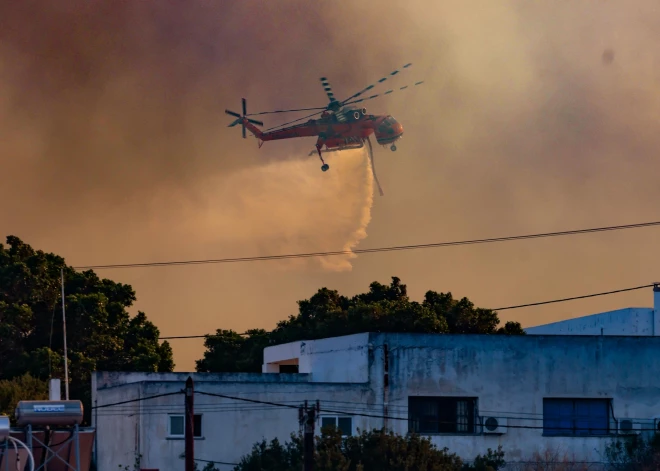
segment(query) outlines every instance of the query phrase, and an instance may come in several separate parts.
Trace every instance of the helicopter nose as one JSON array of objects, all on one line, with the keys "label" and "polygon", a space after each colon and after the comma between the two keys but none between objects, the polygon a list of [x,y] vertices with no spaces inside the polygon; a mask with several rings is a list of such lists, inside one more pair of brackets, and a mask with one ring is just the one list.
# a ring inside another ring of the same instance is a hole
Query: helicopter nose
[{"label": "helicopter nose", "polygon": [[392,129],[393,129],[395,135],[399,136],[403,134],[403,127],[401,124],[397,122],[392,125]]}]

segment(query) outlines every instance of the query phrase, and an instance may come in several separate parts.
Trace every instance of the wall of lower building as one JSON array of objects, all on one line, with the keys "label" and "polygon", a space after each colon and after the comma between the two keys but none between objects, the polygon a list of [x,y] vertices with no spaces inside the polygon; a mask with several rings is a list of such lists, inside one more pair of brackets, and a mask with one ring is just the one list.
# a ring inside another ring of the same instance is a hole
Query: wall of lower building
[{"label": "wall of lower building", "polygon": [[[195,439],[195,455],[198,459],[229,463],[236,463],[250,451],[255,442],[265,439],[269,441],[277,437],[283,443],[299,430],[297,407],[307,399],[311,404],[318,399],[325,408],[337,407],[365,411],[365,404],[373,403],[375,399],[367,384],[312,383],[306,374],[192,374],[195,385],[195,414],[202,414],[202,437]],[[118,466],[132,465],[135,455],[142,455],[141,468],[168,470],[183,466],[184,440],[167,436],[169,414],[184,414],[184,395],[162,397],[126,405],[109,407],[99,410],[95,420],[99,436],[98,449],[98,471],[116,471]],[[99,405],[179,391],[183,390],[187,374],[137,374],[97,373],[99,389],[94,393]],[[278,407],[198,394],[200,391],[229,396],[286,404],[292,408]],[[372,427],[368,418],[354,418],[353,429]],[[219,465],[220,469],[232,469],[227,465]],[[140,438],[135,438],[136,425]],[[206,464],[200,461],[200,469]]]},{"label": "wall of lower building", "polygon": [[[508,425],[503,435],[484,435],[478,426],[474,433],[460,434],[425,433],[441,448],[446,447],[468,460],[501,444],[509,461],[524,461],[546,450],[564,451],[579,461],[601,461],[614,434],[606,437],[545,436],[543,429],[543,398],[610,398],[613,413],[607,423],[614,433],[617,429],[616,420],[634,419],[639,426],[650,429],[660,414],[660,376],[653,373],[660,370],[660,338],[648,336],[477,335],[389,334],[373,333],[359,337],[351,336],[305,342],[304,356],[312,371],[304,374],[192,374],[195,390],[296,406],[307,400],[311,403],[320,399],[322,414],[352,416],[352,432],[386,426],[401,434],[408,432],[409,398],[417,396],[451,396],[476,398],[477,416],[507,419]],[[182,464],[183,440],[167,437],[168,414],[184,412],[184,396],[176,395],[124,405],[97,409],[94,414],[99,440],[98,471],[116,471],[118,465],[130,465],[136,453],[143,455],[142,468],[168,469]],[[298,410],[195,394],[195,409],[203,415],[203,436],[195,442],[196,458],[236,464],[260,439],[285,441],[299,429]],[[188,374],[96,373],[94,399],[99,405],[182,390]]]},{"label": "wall of lower building", "polygon": [[[384,369],[379,355],[374,355],[376,362],[371,370],[372,388],[377,391],[387,389],[389,415],[402,420],[390,420],[391,427],[398,433],[406,433],[408,429],[409,396],[445,396],[476,397],[479,415],[507,418],[509,427],[504,435],[484,435],[479,433],[466,435],[428,434],[439,447],[446,447],[467,459],[501,445],[511,461],[529,459],[534,452],[549,449],[558,449],[573,453],[582,461],[601,461],[605,455],[605,447],[613,437],[549,437],[543,435],[543,398],[612,398],[614,419],[635,418],[645,428],[653,428],[653,418],[660,415],[660,376],[649,372],[660,371],[660,337],[452,335],[372,334],[370,340],[375,352],[387,347],[389,355],[388,387],[384,388]],[[610,424],[615,431],[616,425],[613,419]]]}]

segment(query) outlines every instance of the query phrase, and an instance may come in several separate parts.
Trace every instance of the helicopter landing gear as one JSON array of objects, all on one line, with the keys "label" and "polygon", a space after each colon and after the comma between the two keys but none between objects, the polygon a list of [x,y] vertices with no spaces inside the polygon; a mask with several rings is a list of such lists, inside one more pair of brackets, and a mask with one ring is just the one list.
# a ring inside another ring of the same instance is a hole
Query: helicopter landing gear
[{"label": "helicopter landing gear", "polygon": [[321,149],[325,141],[326,140],[320,137],[319,138],[316,145],[317,152],[322,163],[321,171],[325,172],[329,169],[329,165],[325,163],[321,153]]},{"label": "helicopter landing gear", "polygon": [[392,152],[393,151],[396,151],[397,149],[396,145],[392,144],[390,148]]}]

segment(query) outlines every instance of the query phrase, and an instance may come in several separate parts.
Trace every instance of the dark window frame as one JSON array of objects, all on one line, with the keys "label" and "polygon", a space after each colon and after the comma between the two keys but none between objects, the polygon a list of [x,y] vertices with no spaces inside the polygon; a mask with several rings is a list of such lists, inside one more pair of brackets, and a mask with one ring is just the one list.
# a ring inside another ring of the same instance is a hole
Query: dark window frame
[{"label": "dark window frame", "polygon": [[409,418],[408,425],[409,432],[425,435],[473,435],[478,434],[478,398],[471,396],[409,396],[408,401]]},{"label": "dark window frame", "polygon": [[[168,437],[173,438],[181,438],[185,437],[185,414],[168,414]],[[202,419],[202,414],[194,414],[193,419],[193,438],[203,438]],[[175,417],[181,417],[183,424],[183,433],[179,434],[172,434],[172,419]]]},{"label": "dark window frame", "polygon": [[612,416],[612,398],[566,397],[544,397],[543,402],[543,436],[583,437],[604,437],[611,436],[614,431],[611,424]]},{"label": "dark window frame", "polygon": [[334,419],[335,422],[334,427],[339,428],[339,423],[340,419],[343,420],[350,420],[350,433],[346,434],[342,432],[342,436],[344,437],[348,436],[352,436],[353,428],[353,416],[335,415],[321,415],[319,423],[320,424],[320,428],[327,427],[327,425],[323,426],[323,419]]}]

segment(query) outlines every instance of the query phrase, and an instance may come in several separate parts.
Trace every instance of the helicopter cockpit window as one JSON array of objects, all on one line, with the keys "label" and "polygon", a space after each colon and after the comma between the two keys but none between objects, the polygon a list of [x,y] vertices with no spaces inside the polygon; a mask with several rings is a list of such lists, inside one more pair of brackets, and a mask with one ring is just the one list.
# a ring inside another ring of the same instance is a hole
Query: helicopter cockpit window
[{"label": "helicopter cockpit window", "polygon": [[392,132],[392,125],[397,122],[391,117],[387,117],[382,121],[380,127],[379,125],[379,130],[382,132]]},{"label": "helicopter cockpit window", "polygon": [[396,123],[396,121],[393,117],[389,116],[383,122],[387,127],[391,127],[392,125]]}]

